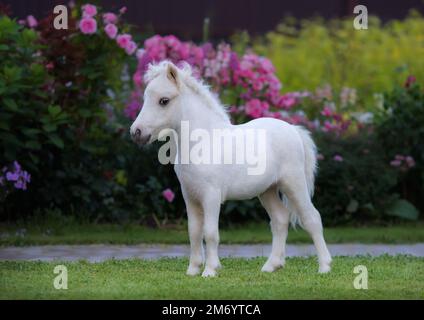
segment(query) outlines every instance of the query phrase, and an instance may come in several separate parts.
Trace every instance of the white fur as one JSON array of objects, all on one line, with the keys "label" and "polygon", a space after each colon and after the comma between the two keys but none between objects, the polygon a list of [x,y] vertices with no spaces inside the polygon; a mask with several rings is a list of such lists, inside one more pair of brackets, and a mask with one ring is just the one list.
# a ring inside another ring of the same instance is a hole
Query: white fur
[{"label": "white fur", "polygon": [[[143,108],[131,127],[132,134],[140,128],[142,137],[152,136],[148,142],[156,140],[160,131],[166,128],[172,128],[179,133],[181,121],[189,121],[191,130],[201,128],[210,131],[214,129],[226,128],[231,130],[252,128],[266,130],[267,151],[266,169],[263,175],[248,175],[245,166],[239,164],[225,165],[199,164],[175,165],[174,168],[181,185],[182,193],[186,204],[191,248],[190,261],[187,274],[194,275],[200,273],[203,262],[203,238],[206,243],[206,258],[203,276],[215,276],[220,265],[218,254],[219,233],[218,224],[221,203],[227,200],[240,200],[258,197],[270,216],[273,239],[270,257],[262,268],[263,272],[272,272],[285,264],[285,246],[290,216],[299,218],[302,226],[310,233],[317,250],[320,272],[330,272],[331,257],[324,239],[320,214],[313,205],[311,201],[313,190],[316,165],[316,147],[307,130],[273,118],[260,118],[241,125],[232,125],[224,108],[204,84],[193,78],[190,67],[178,68],[168,61],[155,65],[151,65],[146,75],[147,86],[145,92]],[[171,98],[171,102],[164,108],[157,103],[161,97]],[[279,196],[279,190],[283,195],[285,206]]]}]

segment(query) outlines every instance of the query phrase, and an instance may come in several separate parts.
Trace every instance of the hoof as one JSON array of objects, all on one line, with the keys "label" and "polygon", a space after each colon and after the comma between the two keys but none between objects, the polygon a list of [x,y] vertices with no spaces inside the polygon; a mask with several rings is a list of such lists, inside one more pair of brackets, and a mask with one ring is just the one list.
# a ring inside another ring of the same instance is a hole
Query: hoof
[{"label": "hoof", "polygon": [[262,267],[261,271],[264,272],[273,272],[283,267],[284,266],[284,262],[279,261],[275,261],[273,262],[267,261],[263,267]]},{"label": "hoof", "polygon": [[331,267],[330,264],[324,264],[320,265],[319,269],[319,273],[323,273],[321,274],[327,273],[331,271]]},{"label": "hoof", "polygon": [[199,274],[200,274],[201,270],[200,271],[200,267],[197,267],[189,266],[187,270],[186,274],[190,276],[195,276]]},{"label": "hoof", "polygon": [[202,277],[206,278],[207,277],[213,277],[217,276],[217,274],[216,270],[209,268],[205,268],[205,269],[202,274]]}]

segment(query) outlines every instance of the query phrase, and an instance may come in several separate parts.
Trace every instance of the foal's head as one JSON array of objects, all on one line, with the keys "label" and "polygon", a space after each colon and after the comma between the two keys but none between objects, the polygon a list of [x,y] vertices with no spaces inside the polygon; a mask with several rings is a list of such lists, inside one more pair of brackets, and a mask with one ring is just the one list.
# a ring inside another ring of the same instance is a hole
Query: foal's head
[{"label": "foal's head", "polygon": [[181,91],[183,71],[178,68],[171,62],[165,61],[157,65],[150,65],[146,75],[146,79],[147,85],[144,94],[144,104],[139,114],[130,129],[131,136],[136,143],[143,145],[157,140],[159,132],[165,129],[176,129],[181,120]]}]

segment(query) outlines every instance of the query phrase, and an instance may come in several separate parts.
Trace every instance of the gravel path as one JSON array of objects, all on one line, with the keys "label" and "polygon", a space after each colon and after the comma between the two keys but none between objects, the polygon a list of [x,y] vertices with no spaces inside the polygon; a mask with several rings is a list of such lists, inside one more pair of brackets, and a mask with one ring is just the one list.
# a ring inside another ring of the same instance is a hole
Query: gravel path
[{"label": "gravel path", "polygon": [[[188,257],[190,248],[186,245],[145,245],[56,245],[40,246],[18,247],[0,247],[0,260],[35,260],[48,261],[55,260],[70,261],[84,259],[93,262],[98,262],[113,258],[118,259],[140,258],[147,259],[155,259],[163,257]],[[333,256],[343,256],[366,255],[376,256],[384,254],[394,255],[401,254],[406,254],[415,256],[424,257],[424,243],[419,243],[415,244],[396,245],[378,244],[330,244],[329,249]],[[255,245],[220,245],[219,253],[221,257],[238,257],[249,258],[268,255],[271,249],[270,245],[253,244]],[[287,245],[287,257],[316,255],[315,248],[311,245]]]}]

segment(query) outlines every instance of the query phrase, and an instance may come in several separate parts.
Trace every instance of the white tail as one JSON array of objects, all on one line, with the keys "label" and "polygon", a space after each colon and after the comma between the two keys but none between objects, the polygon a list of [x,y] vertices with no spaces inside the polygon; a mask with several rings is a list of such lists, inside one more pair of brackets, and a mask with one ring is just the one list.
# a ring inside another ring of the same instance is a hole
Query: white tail
[{"label": "white tail", "polygon": [[[317,169],[317,149],[315,144],[310,135],[310,132],[304,128],[300,126],[295,126],[302,140],[305,157],[305,172],[306,182],[309,194],[312,199],[314,192],[314,188],[315,176]],[[290,221],[293,227],[296,227],[297,224],[302,225],[301,221],[298,215],[291,206],[286,196],[283,194],[282,198],[283,202],[290,212]]]}]

